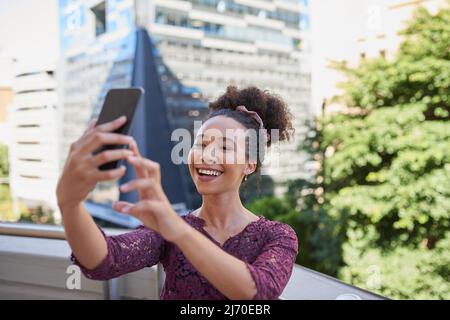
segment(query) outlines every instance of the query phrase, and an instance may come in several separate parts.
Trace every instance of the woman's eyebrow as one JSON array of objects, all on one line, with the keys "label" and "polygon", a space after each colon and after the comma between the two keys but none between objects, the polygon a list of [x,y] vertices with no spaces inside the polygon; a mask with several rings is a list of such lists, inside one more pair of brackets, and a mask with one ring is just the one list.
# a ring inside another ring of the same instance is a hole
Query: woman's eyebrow
[{"label": "woman's eyebrow", "polygon": [[[215,140],[215,137],[213,136],[208,139],[203,139],[205,138],[209,138],[203,134],[199,134],[195,139],[195,141],[199,140],[200,138],[203,142],[203,140],[207,140],[208,142],[212,140]],[[234,147],[235,144],[235,141],[232,139],[226,137],[222,137],[222,141],[226,143],[227,142],[231,143]]]}]

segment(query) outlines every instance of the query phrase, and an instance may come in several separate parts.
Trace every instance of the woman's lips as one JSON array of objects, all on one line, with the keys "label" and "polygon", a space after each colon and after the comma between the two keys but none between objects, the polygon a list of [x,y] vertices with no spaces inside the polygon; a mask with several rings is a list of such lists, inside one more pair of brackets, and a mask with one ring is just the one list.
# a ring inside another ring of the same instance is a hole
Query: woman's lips
[{"label": "woman's lips", "polygon": [[220,176],[203,176],[198,174],[197,176],[200,181],[205,182],[210,182],[218,178]]},{"label": "woman's lips", "polygon": [[194,171],[196,171],[196,175],[198,179],[199,180],[203,182],[210,182],[220,177],[222,173],[219,175],[203,175],[199,173],[199,169],[198,168]]}]

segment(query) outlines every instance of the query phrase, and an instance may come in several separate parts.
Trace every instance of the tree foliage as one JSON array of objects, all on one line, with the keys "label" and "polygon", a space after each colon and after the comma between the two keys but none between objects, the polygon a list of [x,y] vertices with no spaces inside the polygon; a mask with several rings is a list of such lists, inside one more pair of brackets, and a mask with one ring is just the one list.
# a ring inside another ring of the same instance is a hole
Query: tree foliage
[{"label": "tree foliage", "polygon": [[[326,207],[330,216],[345,226],[342,230],[345,241],[342,247],[345,266],[340,274],[346,279],[364,287],[363,268],[376,264],[382,269],[383,279],[379,292],[395,298],[448,298],[449,252],[448,231],[450,224],[450,26],[450,10],[448,6],[434,15],[422,8],[418,10],[402,32],[404,39],[394,59],[389,60],[382,57],[370,60],[364,60],[355,68],[340,65],[348,80],[341,85],[345,92],[341,100],[347,104],[348,112],[329,115],[325,121],[321,148],[328,156],[325,160],[325,183]],[[412,277],[407,280],[408,272]],[[421,272],[428,271],[426,276]]]},{"label": "tree foliage", "polygon": [[9,170],[8,151],[7,146],[3,145],[0,145],[0,178],[3,177],[8,177],[9,175]]},{"label": "tree foliage", "polygon": [[424,8],[419,8],[401,33],[404,38],[395,56],[390,59],[383,57],[362,60],[357,67],[351,68],[344,64],[335,64],[348,78],[341,86],[345,93],[338,99],[348,107],[346,112],[325,115],[311,132],[316,134],[302,146],[322,164],[318,174],[323,180],[319,182],[300,179],[289,183],[287,192],[283,198],[263,198],[250,203],[249,208],[270,218],[291,224],[298,233],[300,253],[296,262],[392,298],[411,299],[448,299],[450,293],[450,148],[450,8],[448,5],[433,15]]}]

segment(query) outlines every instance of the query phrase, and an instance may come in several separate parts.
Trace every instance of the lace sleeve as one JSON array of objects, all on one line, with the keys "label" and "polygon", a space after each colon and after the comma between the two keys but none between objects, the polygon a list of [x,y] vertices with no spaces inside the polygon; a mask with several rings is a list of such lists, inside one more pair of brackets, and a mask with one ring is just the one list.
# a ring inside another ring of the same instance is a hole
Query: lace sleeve
[{"label": "lace sleeve", "polygon": [[298,251],[298,241],[294,230],[289,225],[278,222],[272,229],[272,234],[269,240],[263,248],[261,252],[253,263],[246,263],[249,270],[256,284],[257,292],[253,299],[257,300],[270,299],[277,299],[281,294],[288,282],[292,272],[293,267]]},{"label": "lace sleeve", "polygon": [[106,236],[102,229],[99,228],[107,242],[108,254],[98,266],[93,269],[87,269],[77,260],[73,253],[71,255],[72,262],[80,267],[84,275],[90,279],[99,280],[108,280],[117,277],[121,275],[139,270],[145,267],[149,267],[158,263],[161,257],[164,247],[164,240],[160,234],[143,226],[141,226],[130,232],[116,236]]}]

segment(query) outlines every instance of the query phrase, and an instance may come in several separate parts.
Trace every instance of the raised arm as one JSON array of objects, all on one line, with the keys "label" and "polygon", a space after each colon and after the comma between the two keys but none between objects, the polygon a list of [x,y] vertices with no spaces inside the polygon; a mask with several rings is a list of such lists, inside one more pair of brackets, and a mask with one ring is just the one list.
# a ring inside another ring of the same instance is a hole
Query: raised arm
[{"label": "raised arm", "polygon": [[159,262],[164,251],[164,240],[158,233],[143,226],[141,226],[130,232],[116,236],[107,236],[99,229],[106,242],[107,253],[100,263],[93,268],[87,268],[81,263],[73,253],[72,255],[72,261],[80,267],[82,271],[88,278],[96,280],[107,280],[154,265]]},{"label": "raised arm", "polygon": [[134,140],[128,136],[111,133],[116,129],[125,124],[127,118],[123,117],[114,121],[95,127],[95,121],[92,122],[81,138],[71,145],[70,151],[56,190],[59,208],[61,213],[68,242],[79,262],[87,268],[92,269],[99,265],[108,254],[107,242],[90,215],[83,206],[83,201],[99,181],[118,179],[125,173],[125,167],[107,171],[98,170],[99,165],[112,161],[122,159],[134,153],[123,149],[107,151],[94,155],[94,151],[104,144],[130,144]]}]

